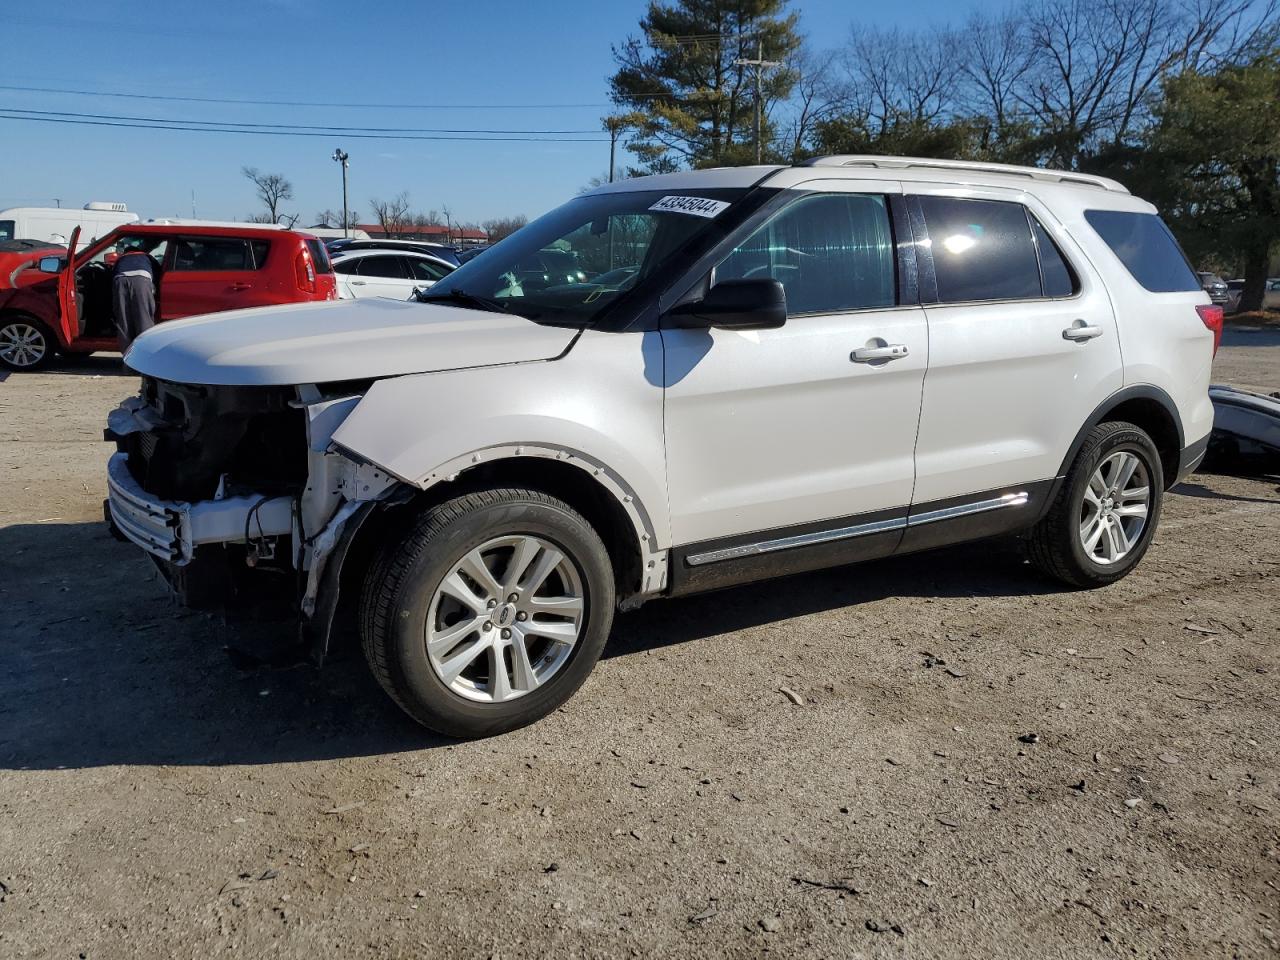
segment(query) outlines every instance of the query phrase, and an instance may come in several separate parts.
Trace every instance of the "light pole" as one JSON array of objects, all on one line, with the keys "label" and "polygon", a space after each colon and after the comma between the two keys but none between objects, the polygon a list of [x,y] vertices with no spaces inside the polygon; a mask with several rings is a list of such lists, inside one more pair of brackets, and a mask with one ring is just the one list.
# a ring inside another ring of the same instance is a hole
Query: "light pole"
[{"label": "light pole", "polygon": [[342,210],[344,237],[350,237],[349,226],[347,176],[347,171],[349,164],[349,155],[340,148],[335,148],[332,158],[335,162],[340,162],[342,169],[342,178],[343,200]]}]

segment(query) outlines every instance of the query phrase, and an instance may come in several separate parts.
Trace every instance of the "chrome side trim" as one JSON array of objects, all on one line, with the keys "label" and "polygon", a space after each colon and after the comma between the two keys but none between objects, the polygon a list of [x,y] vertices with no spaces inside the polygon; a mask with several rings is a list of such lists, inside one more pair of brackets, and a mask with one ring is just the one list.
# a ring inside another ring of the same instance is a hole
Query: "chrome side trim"
[{"label": "chrome side trim", "polygon": [[800,547],[816,545],[878,533],[886,532],[1005,508],[1025,506],[1029,501],[1029,492],[1022,491],[995,498],[938,509],[907,517],[902,517],[758,542],[690,555],[684,559],[688,566],[697,566]]},{"label": "chrome side trim", "polygon": [[1029,494],[1023,491],[1004,495],[998,498],[957,505],[910,516],[907,522],[907,526],[915,526],[1004,508],[1025,506],[1029,501]]},{"label": "chrome side trim", "polygon": [[810,546],[872,534],[902,529],[907,526],[907,519],[903,517],[828,530],[820,531],[732,547],[688,556],[685,562],[690,566],[695,566],[773,552],[801,546]]}]

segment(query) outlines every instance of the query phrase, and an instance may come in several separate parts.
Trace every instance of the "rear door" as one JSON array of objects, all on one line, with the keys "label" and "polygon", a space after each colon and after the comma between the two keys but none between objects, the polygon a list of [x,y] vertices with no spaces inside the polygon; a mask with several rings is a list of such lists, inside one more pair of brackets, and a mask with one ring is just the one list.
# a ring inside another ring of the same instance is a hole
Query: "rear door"
[{"label": "rear door", "polygon": [[928,239],[922,266],[921,293],[929,326],[930,362],[924,385],[916,461],[917,469],[913,516],[934,506],[964,508],[995,501],[1012,487],[1055,478],[1077,432],[1101,402],[1124,384],[1120,348],[1111,302],[1096,271],[1056,220],[1035,198],[1015,190],[938,188],[913,189],[907,201]]},{"label": "rear door", "polygon": [[161,280],[160,312],[162,320],[262,305],[271,302],[266,276],[257,259],[267,256],[267,242],[235,237],[186,235],[178,237],[174,243]]},{"label": "rear door", "polygon": [[348,279],[348,284],[356,298],[379,297],[407,300],[411,295],[415,285],[409,274],[405,259],[401,254],[377,252],[360,257],[357,267],[357,275]]}]

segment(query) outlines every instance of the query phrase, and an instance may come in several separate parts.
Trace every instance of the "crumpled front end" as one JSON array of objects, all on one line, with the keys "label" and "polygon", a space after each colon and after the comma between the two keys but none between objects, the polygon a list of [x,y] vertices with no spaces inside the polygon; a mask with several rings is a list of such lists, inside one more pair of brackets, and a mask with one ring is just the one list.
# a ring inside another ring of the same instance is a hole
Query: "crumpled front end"
[{"label": "crumpled front end", "polygon": [[361,399],[365,384],[248,387],[181,384],[145,377],[141,391],[110,414],[104,437],[118,446],[108,465],[108,497],[103,509],[114,533],[149,553],[183,603],[196,608],[238,612],[299,615],[323,648],[337,601],[337,569],[355,530],[377,504],[390,500],[398,483],[390,475],[331,446],[331,435]]}]

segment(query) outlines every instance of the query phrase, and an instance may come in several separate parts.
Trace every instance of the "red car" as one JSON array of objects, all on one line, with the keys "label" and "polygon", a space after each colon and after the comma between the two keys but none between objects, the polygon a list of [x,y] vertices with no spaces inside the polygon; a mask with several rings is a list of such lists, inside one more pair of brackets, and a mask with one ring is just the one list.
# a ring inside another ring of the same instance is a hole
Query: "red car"
[{"label": "red car", "polygon": [[336,284],[324,244],[311,235],[267,226],[128,225],[121,226],[74,256],[74,269],[65,269],[77,244],[79,229],[74,231],[67,249],[0,278],[0,364],[12,369],[32,370],[48,362],[55,353],[80,354],[119,349],[113,315],[112,265],[120,249],[139,246],[156,259],[156,322],[234,309],[336,299]]}]

